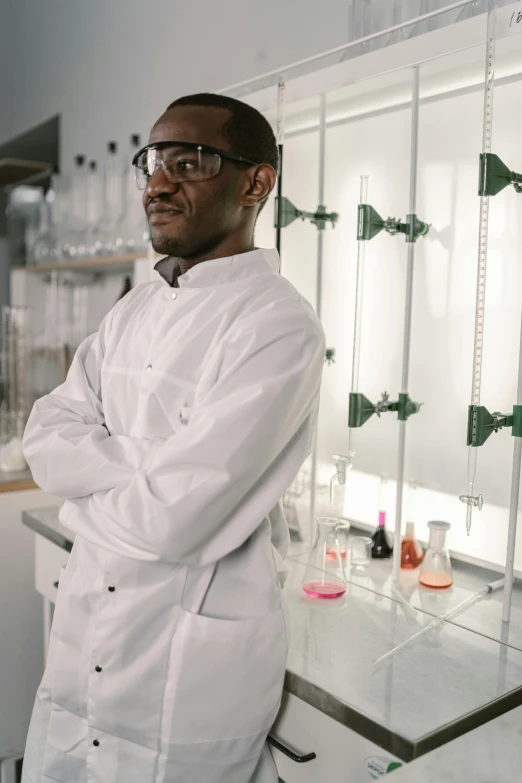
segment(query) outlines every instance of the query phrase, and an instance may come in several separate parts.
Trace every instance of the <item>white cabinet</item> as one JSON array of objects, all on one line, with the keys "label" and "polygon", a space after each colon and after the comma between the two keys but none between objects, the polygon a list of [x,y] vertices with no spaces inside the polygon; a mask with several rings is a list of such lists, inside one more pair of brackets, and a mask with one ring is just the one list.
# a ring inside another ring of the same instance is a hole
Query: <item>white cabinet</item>
[{"label": "white cabinet", "polygon": [[299,756],[315,753],[316,759],[302,763],[294,761],[282,752],[273,747],[271,749],[281,781],[285,783],[367,783],[379,776],[374,770],[385,769],[391,763],[399,760],[373,743],[291,694],[284,692],[280,713],[269,735]]},{"label": "white cabinet", "polygon": [[34,538],[35,542],[35,588],[42,596],[55,604],[59,577],[61,568],[66,565],[69,554],[66,550],[39,534],[35,534]]},{"label": "white cabinet", "polygon": [[59,499],[36,489],[0,492],[0,760],[20,753],[23,749],[36,692],[44,670],[44,662],[42,642],[42,599],[34,589],[34,533],[20,522],[24,510],[60,505]]}]

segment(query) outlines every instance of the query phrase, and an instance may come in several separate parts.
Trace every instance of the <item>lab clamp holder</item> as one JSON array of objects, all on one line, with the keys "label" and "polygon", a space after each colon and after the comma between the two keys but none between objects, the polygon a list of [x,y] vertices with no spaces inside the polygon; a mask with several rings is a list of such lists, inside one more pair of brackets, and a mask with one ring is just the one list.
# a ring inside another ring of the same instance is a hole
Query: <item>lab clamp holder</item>
[{"label": "lab clamp holder", "polygon": [[512,185],[517,193],[522,193],[522,175],[510,170],[497,155],[490,153],[480,153],[479,180],[479,196],[484,197],[495,196],[507,187]]},{"label": "lab clamp holder", "polygon": [[[419,219],[415,214],[407,215],[405,223],[395,218],[388,218],[384,220],[370,204],[360,204],[358,208],[357,241],[367,241],[372,239],[383,230],[391,235],[404,234],[407,243],[416,242],[419,237],[424,236],[428,233],[430,225]],[[374,413],[380,417],[382,413],[397,412],[399,421],[407,421],[411,415],[418,413],[422,404],[414,402],[407,393],[399,393],[397,401],[390,401],[388,393],[384,392],[380,400],[375,404],[366,398],[363,394],[352,392],[349,399],[349,412],[348,427],[353,428],[362,427]]]},{"label": "lab clamp holder", "polygon": [[365,204],[359,204],[358,209],[358,218],[357,239],[366,241],[372,239],[383,230],[391,235],[404,234],[407,242],[416,242],[419,237],[426,236],[429,231],[430,225],[421,220],[414,214],[406,215],[406,222],[401,222],[400,219],[392,218],[383,219],[371,205]]},{"label": "lab clamp holder", "polygon": [[[522,437],[522,405],[513,405],[513,414],[505,414],[498,412],[490,413],[485,406],[477,405],[470,405],[468,409],[467,438],[467,446],[477,448],[483,445],[493,433],[497,433],[504,428],[511,428],[511,434],[515,437]],[[459,496],[460,501],[469,506],[477,507],[480,512],[483,506],[483,495],[468,494]]]},{"label": "lab clamp holder", "polygon": [[379,418],[383,413],[392,412],[397,412],[399,421],[407,421],[411,415],[418,413],[422,404],[413,401],[407,393],[399,393],[397,401],[390,401],[389,396],[387,392],[383,392],[381,399],[375,405],[362,394],[351,392],[349,399],[349,406],[348,427],[353,428],[362,427],[375,413]]},{"label": "lab clamp holder", "polygon": [[295,220],[300,219],[303,221],[308,220],[317,227],[318,230],[325,230],[327,223],[331,223],[334,228],[339,218],[339,214],[335,212],[327,213],[325,205],[319,205],[314,213],[297,209],[289,199],[282,197],[276,197],[275,204],[275,228],[280,229],[285,228],[292,224]]}]

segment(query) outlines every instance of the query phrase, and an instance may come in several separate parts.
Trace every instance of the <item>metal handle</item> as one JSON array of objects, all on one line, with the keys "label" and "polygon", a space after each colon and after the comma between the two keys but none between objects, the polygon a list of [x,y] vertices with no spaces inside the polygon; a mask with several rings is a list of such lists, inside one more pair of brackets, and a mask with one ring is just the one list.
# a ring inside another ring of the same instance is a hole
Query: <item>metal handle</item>
[{"label": "metal handle", "polygon": [[303,763],[311,761],[317,758],[314,752],[300,756],[295,753],[288,748],[272,737],[268,735],[267,742],[292,760],[297,763]]}]

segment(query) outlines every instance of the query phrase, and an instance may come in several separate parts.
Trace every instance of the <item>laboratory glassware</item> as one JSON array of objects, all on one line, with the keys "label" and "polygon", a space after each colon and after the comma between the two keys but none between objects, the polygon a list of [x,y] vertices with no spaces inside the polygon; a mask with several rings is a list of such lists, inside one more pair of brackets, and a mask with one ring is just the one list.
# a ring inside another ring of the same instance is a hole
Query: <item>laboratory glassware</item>
[{"label": "laboratory glassware", "polygon": [[350,563],[355,572],[365,572],[371,561],[372,545],[372,540],[370,537],[362,536],[355,536],[350,539],[350,548],[351,556]]},{"label": "laboratory glassware", "polygon": [[52,264],[58,262],[61,256],[59,244],[59,237],[57,227],[55,221],[55,203],[58,197],[57,190],[58,176],[54,175],[51,181],[51,185],[45,195],[40,207],[40,221],[39,232],[35,240],[31,250],[31,257],[33,264],[37,265],[42,264]]},{"label": "laboratory glassware", "polygon": [[104,167],[103,186],[104,195],[103,202],[103,214],[99,224],[99,236],[100,240],[99,255],[108,256],[121,252],[122,239],[119,237],[124,199],[123,174],[121,162],[118,150],[118,144],[114,140],[107,143],[107,154]]},{"label": "laboratory glassware", "polygon": [[278,176],[277,181],[277,196],[275,204],[276,214],[276,248],[281,258],[281,236],[282,228],[277,217],[277,213],[279,201],[283,196],[283,168],[284,136],[285,102],[285,80],[284,76],[280,76],[278,80],[276,137],[278,146],[279,160]]},{"label": "laboratory glassware", "polygon": [[71,181],[70,206],[66,230],[64,232],[61,250],[62,255],[65,260],[71,260],[83,258],[87,255],[86,237],[88,228],[86,219],[87,201],[87,186],[85,160],[85,156],[80,154],[75,156],[73,173]]},{"label": "laboratory glassware", "polygon": [[132,134],[130,138],[130,145],[122,166],[123,188],[123,208],[119,226],[116,232],[116,245],[123,254],[145,252],[146,248],[148,235],[145,211],[143,206],[142,193],[137,189],[134,169],[132,161],[140,146],[140,134]]},{"label": "laboratory glassware", "polygon": [[27,354],[29,337],[29,312],[27,307],[3,306],[2,317],[0,368],[0,471],[17,471],[24,470],[26,466],[22,448],[22,440],[29,409],[28,392],[28,379],[29,363]]},{"label": "laboratory glassware", "polygon": [[87,190],[86,198],[87,204],[87,220],[88,224],[86,241],[87,249],[87,255],[90,257],[95,257],[102,254],[103,249],[100,233],[100,225],[103,215],[104,202],[103,179],[96,160],[91,160],[88,165],[87,182],[86,188]]},{"label": "laboratory glassware", "polygon": [[393,658],[397,652],[423,637],[430,632],[440,628],[444,623],[453,619],[462,612],[496,590],[504,586],[504,578],[500,579],[488,584],[458,604],[452,609],[442,615],[436,617],[427,625],[411,637],[386,653],[374,662],[374,666],[385,663]]},{"label": "laboratory glassware", "polygon": [[411,478],[408,487],[408,492],[407,509],[408,519],[406,527],[406,532],[401,544],[401,569],[415,569],[420,565],[423,559],[424,555],[422,548],[415,538],[414,527],[417,516],[417,482]]},{"label": "laboratory glassware", "polygon": [[430,529],[429,545],[424,558],[419,575],[419,583],[426,587],[437,589],[444,589],[449,588],[453,584],[452,569],[449,553],[446,547],[446,534],[450,527],[450,523],[443,521],[429,521],[428,525]]},{"label": "laboratory glassware", "polygon": [[341,542],[345,522],[336,518],[317,518],[317,531],[315,543],[309,557],[302,585],[303,591],[308,597],[316,599],[333,599],[341,597],[345,593],[347,588],[344,564],[346,556],[346,548],[344,552],[344,560]]},{"label": "laboratory glassware", "polygon": [[[401,382],[401,394],[408,396],[412,322],[413,284],[415,253],[416,242],[414,236],[407,237],[407,261],[405,306]],[[415,220],[417,204],[418,139],[419,131],[420,77],[419,65],[412,67],[412,99],[410,149],[409,216],[411,220]],[[400,419],[397,458],[397,484],[394,540],[393,579],[398,582],[400,572],[401,542],[402,510],[404,482],[407,417]]]},{"label": "laboratory glassware", "polygon": [[378,526],[372,536],[372,558],[377,559],[385,559],[391,557],[394,548],[390,545],[387,532],[385,528],[388,505],[388,478],[386,474],[381,474],[380,481],[379,504],[379,517]]},{"label": "laboratory glassware", "polygon": [[414,528],[414,522],[407,522],[406,528],[406,532],[401,544],[401,569],[416,569],[422,562],[424,557],[422,548],[415,539]]},{"label": "laboratory glassware", "polygon": [[[476,290],[475,325],[472,382],[471,406],[480,406],[484,330],[484,318],[489,217],[489,196],[480,195],[477,275]],[[482,149],[483,155],[491,153],[492,145],[493,104],[495,69],[496,29],[498,0],[489,0],[488,7],[485,84],[484,99]],[[460,500],[467,505],[466,518],[466,531],[470,533],[473,507],[482,508],[483,499],[481,494],[474,496],[474,487],[477,465],[477,447],[470,444],[468,448],[468,495],[460,495]]]}]

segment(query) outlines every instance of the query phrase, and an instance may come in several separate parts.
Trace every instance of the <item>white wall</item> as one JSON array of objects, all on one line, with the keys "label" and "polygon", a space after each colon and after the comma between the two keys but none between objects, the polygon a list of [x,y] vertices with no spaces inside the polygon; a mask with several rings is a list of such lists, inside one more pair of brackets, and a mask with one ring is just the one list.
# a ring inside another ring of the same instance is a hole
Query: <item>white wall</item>
[{"label": "white wall", "polygon": [[[484,494],[485,509],[475,513],[471,537],[465,535],[465,508],[457,498],[467,490],[466,420],[471,388],[479,203],[477,195],[478,155],[481,148],[483,95],[480,89],[421,103],[419,129],[418,216],[432,224],[429,236],[416,242],[410,381],[411,398],[424,404],[420,413],[408,420],[405,476],[420,481],[419,536],[427,541],[426,520],[438,518],[450,521],[449,547],[466,555],[501,565],[505,560],[513,440],[508,429],[492,437],[479,451],[475,490]],[[370,175],[368,200],[383,217],[405,217],[408,210],[411,108],[407,107],[374,114],[326,129],[326,206],[342,215],[337,228],[325,232],[322,318],[329,344],[337,349],[337,362],[324,370],[318,442],[322,480],[333,474],[333,454],[346,453],[348,441],[347,421],[353,345],[353,326],[357,256],[356,221],[361,173]],[[521,198],[510,187],[491,200],[482,403],[491,411],[510,412],[515,401],[522,297],[522,275],[519,259],[522,243]],[[406,246],[403,237],[382,233],[366,244],[365,279],[359,390],[375,403],[386,389],[395,400],[400,389],[405,296]],[[372,418],[354,434],[354,469],[346,495],[346,515],[374,525],[377,517],[378,474],[383,471],[396,478],[398,423],[395,413]],[[314,131],[286,139],[285,193],[302,209],[317,206],[318,133]],[[494,150],[516,171],[522,168],[518,129],[522,112],[522,82],[498,84],[495,91]],[[283,231],[283,272],[315,304],[316,230],[311,225],[296,224]],[[272,230],[265,215],[259,228],[259,241],[269,242]],[[394,487],[389,505],[390,529],[394,524]],[[522,540],[517,545],[517,568],[522,569]],[[379,78],[373,80],[378,95]]]},{"label": "white wall", "polygon": [[10,64],[0,77],[9,96],[0,113],[0,143],[57,113],[62,115],[63,160],[68,161],[76,151],[95,157],[100,156],[108,139],[125,139],[132,132],[148,133],[149,127],[171,101],[183,94],[216,89],[341,44],[348,39],[349,2],[345,0],[324,0],[319,4],[313,0],[222,0],[193,0],[189,3],[161,0],[146,5],[139,0],[44,0],[17,0],[4,9],[1,27],[9,32],[9,44],[3,51],[3,60]]}]

